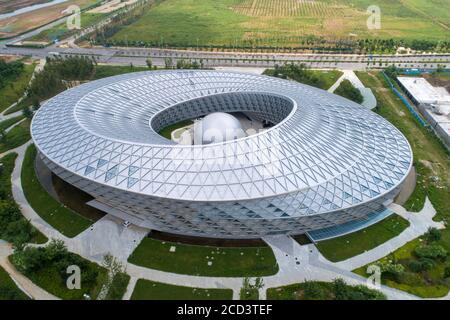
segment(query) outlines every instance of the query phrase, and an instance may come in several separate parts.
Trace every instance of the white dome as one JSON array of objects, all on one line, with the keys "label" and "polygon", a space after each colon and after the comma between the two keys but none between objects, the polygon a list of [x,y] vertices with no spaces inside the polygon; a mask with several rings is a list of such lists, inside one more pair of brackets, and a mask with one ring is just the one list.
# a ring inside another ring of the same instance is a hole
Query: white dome
[{"label": "white dome", "polygon": [[231,114],[220,112],[215,112],[206,116],[201,120],[195,123],[194,128],[194,144],[204,144],[217,143],[240,138],[246,136],[239,120]]}]

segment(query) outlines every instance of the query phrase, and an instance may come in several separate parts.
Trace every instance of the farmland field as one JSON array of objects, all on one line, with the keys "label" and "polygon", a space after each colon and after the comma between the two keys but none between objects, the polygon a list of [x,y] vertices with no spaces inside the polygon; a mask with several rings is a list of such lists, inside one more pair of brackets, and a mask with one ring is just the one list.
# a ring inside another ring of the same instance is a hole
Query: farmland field
[{"label": "farmland field", "polygon": [[63,17],[68,14],[63,12],[65,10],[71,5],[77,5],[82,9],[92,6],[100,0],[69,0],[69,1],[43,8],[42,8],[0,20],[0,39],[5,38],[12,37],[47,24],[53,21]]},{"label": "farmland field", "polygon": [[297,46],[301,40],[312,36],[327,39],[361,39],[370,38],[416,40],[450,40],[450,5],[448,0],[401,0],[397,1],[380,0],[376,3],[381,9],[381,30],[368,30],[366,22],[368,18],[367,8],[374,3],[370,0],[324,0],[318,1],[306,0],[165,0],[148,10],[136,21],[128,25],[120,27],[119,31],[111,37],[112,41],[126,41],[130,44],[134,41],[144,41],[154,45],[187,46],[218,46],[222,45],[239,47],[249,43],[256,46]]}]

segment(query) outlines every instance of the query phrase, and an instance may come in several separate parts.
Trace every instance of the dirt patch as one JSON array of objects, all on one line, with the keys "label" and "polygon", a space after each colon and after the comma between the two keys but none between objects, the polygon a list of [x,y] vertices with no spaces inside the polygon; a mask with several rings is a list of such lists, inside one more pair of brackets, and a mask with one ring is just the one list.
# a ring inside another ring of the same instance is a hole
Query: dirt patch
[{"label": "dirt patch", "polygon": [[8,13],[30,6],[49,2],[52,0],[13,0],[15,1],[7,0],[0,0],[0,14]]},{"label": "dirt patch", "polygon": [[445,79],[441,77],[430,74],[427,74],[423,76],[429,83],[435,87],[442,87],[446,88],[447,91],[450,92],[450,77],[449,79]]}]

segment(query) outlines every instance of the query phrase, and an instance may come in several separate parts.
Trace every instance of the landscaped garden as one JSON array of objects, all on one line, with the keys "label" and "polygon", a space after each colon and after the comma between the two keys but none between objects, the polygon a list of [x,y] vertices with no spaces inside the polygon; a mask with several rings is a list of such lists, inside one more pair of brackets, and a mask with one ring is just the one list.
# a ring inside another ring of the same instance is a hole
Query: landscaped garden
[{"label": "landscaped garden", "polygon": [[342,74],[342,72],[337,70],[326,71],[312,70],[308,69],[305,64],[296,64],[292,63],[290,64],[286,64],[281,66],[275,65],[274,69],[266,69],[263,74],[284,79],[288,79],[316,87],[326,90],[330,88],[339,78]]},{"label": "landscaped garden", "polygon": [[234,292],[230,289],[204,289],[172,285],[141,279],[139,279],[136,284],[135,288],[131,297],[132,300],[231,300]]},{"label": "landscaped garden", "polygon": [[333,262],[342,261],[372,249],[397,236],[409,226],[409,222],[396,214],[394,214],[367,228],[339,237],[323,241],[321,241],[316,245],[320,252],[329,260]]},{"label": "landscaped garden", "polygon": [[[62,242],[52,240],[46,247],[27,247],[21,250],[16,250],[10,257],[11,263],[23,274],[37,285],[53,295],[63,299],[73,299],[80,300],[85,299],[85,295],[89,295],[90,298],[96,299],[107,280],[107,270],[94,263],[88,261],[73,253],[69,252]],[[69,280],[70,283],[74,285],[74,289],[69,289],[67,285],[67,280],[74,272],[68,272],[68,267],[75,265],[80,268],[80,287],[76,289],[77,283]]]},{"label": "landscaped garden", "polygon": [[26,294],[21,291],[10,277],[6,271],[0,266],[0,300],[28,300],[29,298]]},{"label": "landscaped garden", "polygon": [[334,92],[334,94],[336,94],[358,103],[363,103],[364,99],[359,89],[355,88],[351,82],[345,78]]},{"label": "landscaped garden", "polygon": [[17,157],[17,153],[9,153],[0,159],[0,163],[2,164],[2,168],[0,171],[0,239],[2,239],[12,243],[15,248],[20,248],[29,242],[36,243],[45,243],[48,239],[32,226],[23,216],[18,206],[13,198],[11,186],[11,175],[14,168],[15,161]]},{"label": "landscaped garden", "polygon": [[140,244],[128,259],[129,262],[137,265],[153,269],[182,274],[205,276],[234,277],[255,277],[272,275],[278,272],[278,266],[274,255],[270,247],[220,247],[193,245],[164,241],[148,238],[144,238]]},{"label": "landscaped garden", "polygon": [[355,273],[367,277],[371,275],[366,272],[369,265],[376,265],[380,267],[382,283],[392,287],[397,288],[424,298],[444,297],[450,290],[450,266],[447,259],[449,239],[448,232],[442,233],[436,230],[430,230],[427,234],[406,244],[402,247],[385,257],[368,265],[354,270]]},{"label": "landscaped garden", "polygon": [[[33,72],[35,68],[35,64],[24,64],[21,62],[16,62],[18,64],[22,65],[22,67],[17,67],[17,72],[14,72],[9,75],[1,76],[2,80],[0,83],[0,112],[4,111],[5,109],[9,107],[15,102],[23,95],[26,88],[29,82]],[[6,64],[8,65],[15,62],[10,62]],[[2,68],[0,65],[0,73]],[[1,65],[1,59],[0,62]]]},{"label": "landscaped garden", "polygon": [[[356,72],[358,76],[365,86],[372,89],[378,102],[376,112],[395,125],[407,138],[411,146],[414,156],[414,164],[417,174],[417,185],[412,195],[405,204],[406,209],[413,211],[420,211],[424,205],[425,197],[429,198],[437,213],[434,220],[448,222],[450,218],[450,207],[447,202],[450,197],[450,156],[440,142],[429,129],[421,126],[402,102],[391,90],[380,72]],[[384,270],[382,281],[388,285],[424,297],[436,297],[445,295],[450,289],[448,276],[450,272],[445,273],[449,266],[447,259],[442,252],[450,251],[450,231],[448,227],[439,232],[439,238],[432,241],[430,237],[425,236],[410,242],[386,257],[375,263],[383,266]],[[366,276],[366,266],[355,271],[360,274]],[[432,252],[441,254],[436,257],[426,251]]]},{"label": "landscaped garden", "polygon": [[36,212],[48,223],[64,235],[68,237],[74,237],[89,227],[93,222],[69,209],[50,196],[40,183],[35,173],[34,164],[37,152],[35,146],[31,145],[27,149],[23,163],[21,177],[22,187],[27,200]]},{"label": "landscaped garden", "polygon": [[30,132],[30,122],[32,122],[28,119],[22,122],[0,137],[0,153],[16,148],[22,145],[31,139]]},{"label": "landscaped garden", "polygon": [[376,290],[367,287],[363,285],[358,285],[354,286],[348,285],[341,279],[337,279],[332,282],[311,281],[274,288],[267,289],[267,299],[270,300],[385,300],[386,298],[384,294]]}]

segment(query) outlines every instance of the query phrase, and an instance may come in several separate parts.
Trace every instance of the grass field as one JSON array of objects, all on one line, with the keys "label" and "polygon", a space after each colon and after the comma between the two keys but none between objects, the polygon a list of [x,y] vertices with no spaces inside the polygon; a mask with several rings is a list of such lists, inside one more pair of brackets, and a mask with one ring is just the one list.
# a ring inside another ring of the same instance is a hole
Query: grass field
[{"label": "grass field", "polygon": [[406,0],[400,1],[382,0],[375,2],[380,8],[382,17],[380,30],[368,30],[366,22],[368,18],[367,8],[375,3],[371,0],[324,0],[320,1],[292,0],[165,0],[149,10],[137,21],[123,28],[111,38],[117,41],[144,41],[157,45],[184,46],[218,46],[223,45],[241,47],[246,45],[279,47],[298,46],[301,38],[312,36],[328,38],[354,38],[417,39],[436,40],[449,39],[450,6],[448,0],[435,0],[430,4],[424,0]]},{"label": "grass field", "polygon": [[[148,238],[144,238],[141,243],[135,250],[129,258],[128,261],[134,264],[154,269],[182,274],[206,276],[237,277],[252,277],[272,275],[278,271],[278,266],[272,251],[269,247],[247,247],[243,248],[235,247],[216,247],[191,245],[164,241]],[[175,247],[175,252],[170,252],[171,247]]]},{"label": "grass field", "polygon": [[398,235],[409,226],[408,221],[395,214],[369,227],[359,231],[333,239],[322,241],[317,244],[317,247],[322,254],[329,260],[333,262],[342,261],[374,248],[380,245],[390,239]]},{"label": "grass field", "polygon": [[[44,42],[50,43],[56,40],[60,40],[73,34],[79,30],[69,30],[66,25],[67,24],[63,23],[43,31],[38,34],[27,39],[27,41],[31,41]],[[84,13],[84,11],[81,15],[81,27],[85,28],[95,24],[101,21],[105,16],[104,14],[100,14]]]},{"label": "grass field", "polygon": [[22,115],[20,116],[18,116],[10,118],[6,120],[1,121],[0,124],[0,131],[3,130],[5,130],[10,127],[14,124],[23,119],[25,117]]},{"label": "grass field", "polygon": [[[450,156],[434,135],[426,129],[421,127],[398,97],[390,90],[381,73],[377,72],[357,72],[357,75],[366,87],[370,87],[373,91],[378,102],[377,112],[396,126],[407,138],[412,148],[414,156],[414,164],[417,174],[417,185],[412,195],[404,205],[409,211],[420,211],[427,195],[437,211],[435,221],[450,221],[450,207],[447,202],[450,197]],[[424,297],[437,297],[445,295],[449,291],[450,285],[449,281],[443,278],[444,268],[448,266],[448,262],[436,263],[431,270],[421,273],[412,273],[408,266],[411,261],[416,259],[413,251],[424,239],[417,239],[402,247],[383,259],[395,260],[406,268],[405,276],[400,279],[382,278],[383,282],[388,285]],[[437,243],[450,252],[450,227],[441,231],[443,237]],[[366,266],[354,271],[365,276]]]},{"label": "grass field", "polygon": [[[377,72],[355,72],[365,86],[372,89],[378,102],[378,106],[376,112],[385,118],[397,127],[407,138],[411,146],[414,157],[413,161],[418,175],[416,188],[411,196],[405,204],[406,208],[411,211],[420,211],[422,208],[427,195],[437,211],[436,221],[443,220],[450,221],[450,207],[447,200],[450,199],[450,156],[434,135],[426,129],[420,126],[407,108],[395,94],[390,90],[381,73]],[[438,177],[437,181],[432,177]]]},{"label": "grass field", "polygon": [[10,106],[20,98],[23,94],[29,82],[33,72],[35,68],[35,64],[25,64],[23,70],[19,76],[14,79],[10,79],[3,88],[0,89],[0,112],[1,112]]},{"label": "grass field", "polygon": [[150,69],[146,67],[127,66],[105,65],[96,65],[95,68],[95,72],[92,80],[95,80],[103,78],[122,74],[126,73],[144,71],[149,71]]},{"label": "grass field", "polygon": [[178,286],[167,284],[141,279],[139,279],[136,284],[135,288],[131,297],[131,300],[231,300],[233,293],[231,289],[206,289]]},{"label": "grass field", "polygon": [[91,225],[91,221],[81,216],[57,202],[56,200],[51,197],[41,185],[36,176],[34,168],[34,163],[36,155],[36,148],[32,144],[27,150],[24,158],[21,176],[22,187],[27,200],[36,212],[48,223],[64,235],[68,237],[74,237],[83,231]]},{"label": "grass field", "polygon": [[0,266],[0,300],[29,300],[28,296],[20,290],[4,269]]},{"label": "grass field", "polygon": [[26,142],[31,139],[30,132],[30,120],[27,119],[19,124],[13,128],[7,133],[5,138],[0,141],[0,153],[13,149],[20,146]]},{"label": "grass field", "polygon": [[51,6],[23,13],[19,15],[0,20],[0,39],[14,36],[47,24],[53,21],[63,17],[68,14],[62,12],[71,5],[77,5],[82,9],[93,5],[100,0],[68,0],[68,1]]}]

